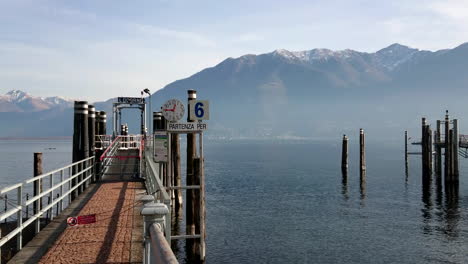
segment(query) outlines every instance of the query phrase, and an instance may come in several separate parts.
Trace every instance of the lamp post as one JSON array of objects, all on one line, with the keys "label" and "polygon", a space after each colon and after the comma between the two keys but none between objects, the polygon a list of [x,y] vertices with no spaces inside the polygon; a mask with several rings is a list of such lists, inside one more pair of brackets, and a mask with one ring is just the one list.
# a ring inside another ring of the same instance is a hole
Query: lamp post
[{"label": "lamp post", "polygon": [[147,88],[146,88],[142,91],[149,95],[149,115],[150,117],[148,119],[148,129],[150,134],[152,134],[152,130],[153,131],[151,126],[152,124],[152,118],[151,120],[152,115],[151,100],[151,93],[149,89]]}]

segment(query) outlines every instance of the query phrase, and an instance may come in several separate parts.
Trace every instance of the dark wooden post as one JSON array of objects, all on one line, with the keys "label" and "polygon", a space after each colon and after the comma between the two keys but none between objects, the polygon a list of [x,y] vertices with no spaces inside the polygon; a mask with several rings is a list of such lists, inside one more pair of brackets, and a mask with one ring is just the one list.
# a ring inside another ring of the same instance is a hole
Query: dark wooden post
[{"label": "dark wooden post", "polygon": [[459,138],[458,125],[458,121],[457,119],[453,119],[453,141],[452,139],[453,147],[453,157],[452,155],[453,163],[453,177],[455,181],[458,181],[459,177],[459,163],[458,159],[459,153],[458,155],[459,149]]},{"label": "dark wooden post", "polygon": [[[192,202],[193,214],[194,224],[195,230],[195,234],[199,234],[201,233],[200,222],[200,213],[202,207],[200,205],[200,191],[196,190],[192,192],[194,194]],[[202,171],[201,165],[200,158],[194,158],[193,162],[194,176],[194,181],[195,179],[194,185],[200,185],[200,179],[201,169]],[[201,240],[197,239],[196,240],[192,240],[193,244],[192,245],[192,250],[193,258],[196,259],[200,259],[200,241]]]},{"label": "dark wooden post", "polygon": [[342,153],[341,168],[344,175],[346,171],[347,173],[348,167],[348,137],[345,135],[343,135],[342,144]]},{"label": "dark wooden post", "polygon": [[[196,157],[196,140],[195,134],[191,133],[187,133],[187,145],[186,180],[187,185],[196,185],[196,181],[194,171],[194,160]],[[198,204],[195,195],[196,191],[190,189],[186,191],[186,234],[191,235],[195,234],[195,212],[197,209]],[[195,246],[194,240],[186,240],[187,245],[189,254],[197,255],[198,247]],[[196,99],[196,90],[188,90],[188,99],[187,112],[190,113],[190,101]],[[187,116],[187,122],[192,122],[189,114]]]},{"label": "dark wooden post", "polygon": [[361,127],[360,132],[360,175],[361,181],[365,181],[366,171],[366,165],[365,146],[365,136],[364,131]]},{"label": "dark wooden post", "polygon": [[405,161],[405,166],[408,167],[408,131],[405,131],[405,140],[404,145],[405,155],[404,153]]},{"label": "dark wooden post", "polygon": [[431,125],[427,125],[427,129],[426,133],[427,133],[426,137],[428,142],[428,151],[427,155],[428,161],[428,170],[430,175],[432,175],[433,161],[433,149],[432,130],[430,126]]},{"label": "dark wooden post", "polygon": [[442,156],[441,137],[441,121],[439,120],[437,120],[437,125],[436,129],[434,143],[435,141],[435,152],[436,150],[435,159],[435,173],[438,175],[439,179],[442,173]]},{"label": "dark wooden post", "polygon": [[[88,126],[88,103],[85,101],[75,101],[74,106],[74,122],[73,145],[73,156],[72,158],[74,163],[82,160],[89,157],[89,149]],[[78,177],[77,176],[78,180],[74,179],[72,181],[72,188],[79,182],[83,179],[83,175],[82,175]],[[74,200],[77,194],[73,192],[70,199]],[[73,175],[77,174],[76,166],[74,166]],[[78,194],[81,193],[79,189],[82,189],[78,188]]]},{"label": "dark wooden post", "polygon": [[[180,186],[182,185],[181,180],[181,166],[180,143],[180,139],[178,134],[172,134],[171,139],[172,143],[171,141],[172,147],[171,145],[172,154],[173,174],[174,176],[172,185],[175,186]],[[177,189],[175,190],[174,191],[175,205],[177,208],[183,205],[182,192],[181,190]]]},{"label": "dark wooden post", "polygon": [[451,148],[449,142],[449,125],[450,121],[449,118],[448,111],[446,111],[445,121],[444,126],[445,124],[445,140],[444,145],[445,149],[444,153],[445,155],[444,170],[445,178],[445,182],[448,182],[450,179],[450,156]]},{"label": "dark wooden post", "polygon": [[[42,153],[34,153],[33,172],[33,176],[35,177],[40,175],[43,173],[42,160]],[[36,196],[42,193],[43,189],[42,188],[42,179],[41,179],[37,181],[36,180],[33,186],[33,195]],[[36,200],[33,204],[33,215],[37,214],[42,208],[42,198],[38,199],[40,200]],[[38,221],[35,221],[35,233],[37,234],[40,230],[40,220],[36,220]]]},{"label": "dark wooden post", "polygon": [[449,172],[449,181],[452,182],[453,182],[454,175],[453,156],[453,139],[454,141],[453,134],[453,129],[450,129],[449,132],[449,141],[448,141],[449,149],[448,153],[449,155],[449,164],[448,168]]},{"label": "dark wooden post", "polygon": [[426,137],[427,135],[426,128],[427,130],[426,118],[424,117],[422,117],[421,132],[421,153],[422,175],[423,179],[425,179],[427,174],[427,141]]}]

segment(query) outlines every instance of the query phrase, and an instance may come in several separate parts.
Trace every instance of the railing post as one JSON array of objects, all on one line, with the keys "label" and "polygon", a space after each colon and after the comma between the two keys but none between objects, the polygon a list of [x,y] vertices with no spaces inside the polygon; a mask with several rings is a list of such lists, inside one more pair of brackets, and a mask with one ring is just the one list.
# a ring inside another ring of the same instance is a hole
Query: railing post
[{"label": "railing post", "polygon": [[158,203],[152,202],[147,204],[142,208],[141,214],[144,218],[144,238],[145,244],[143,264],[147,264],[151,263],[150,238],[149,230],[151,225],[158,224],[162,227],[164,226],[165,217],[169,212],[168,207],[162,203]]},{"label": "railing post", "polygon": [[[50,174],[50,189],[53,188],[53,174]],[[51,207],[49,210],[50,220],[54,219],[53,218],[53,210]],[[54,202],[53,201],[53,192],[52,190],[49,194],[50,203]]]},{"label": "railing post", "polygon": [[[23,185],[20,185],[17,190],[17,205],[18,205],[20,209],[17,213],[17,227],[21,227],[22,226],[23,216],[23,212],[22,201]],[[21,229],[17,235],[17,249],[18,251],[22,249],[22,231]]]},{"label": "railing post", "polygon": [[62,197],[63,195],[63,185],[64,177],[63,168],[60,172],[60,180],[61,186],[60,184],[59,192],[61,199],[59,203],[60,205],[60,212],[63,211],[63,201],[64,197]]},{"label": "railing post", "polygon": [[[42,168],[42,153],[34,153],[34,177],[41,175],[43,173]],[[42,179],[41,179],[34,181],[34,188],[33,197],[35,197],[41,194],[42,192]],[[33,215],[36,215],[41,210],[42,206],[42,198],[40,198],[35,201],[34,200],[33,209]],[[34,228],[35,226],[35,234],[39,233],[40,229],[40,215],[35,222]]]}]

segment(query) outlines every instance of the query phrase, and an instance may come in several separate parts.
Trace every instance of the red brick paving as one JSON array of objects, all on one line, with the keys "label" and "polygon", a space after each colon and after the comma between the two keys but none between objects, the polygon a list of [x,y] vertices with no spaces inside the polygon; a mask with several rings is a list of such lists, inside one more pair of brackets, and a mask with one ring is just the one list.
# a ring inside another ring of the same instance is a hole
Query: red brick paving
[{"label": "red brick paving", "polygon": [[117,182],[103,182],[97,191],[80,212],[79,215],[83,215],[96,214],[96,223],[71,227],[67,227],[60,237],[42,258],[39,263],[49,264],[52,263],[136,263],[141,262],[141,256],[135,256],[135,252],[130,249],[142,246],[142,239],[135,235],[132,238],[132,233],[135,227],[138,211],[134,208],[140,206],[136,200],[136,191],[142,188],[142,182],[122,181]]}]

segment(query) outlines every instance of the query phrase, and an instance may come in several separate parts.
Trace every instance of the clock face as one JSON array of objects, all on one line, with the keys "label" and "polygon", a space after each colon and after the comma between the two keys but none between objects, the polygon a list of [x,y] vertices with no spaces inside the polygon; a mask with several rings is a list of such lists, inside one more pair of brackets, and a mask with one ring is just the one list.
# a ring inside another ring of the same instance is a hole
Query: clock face
[{"label": "clock face", "polygon": [[169,121],[171,122],[175,122],[179,120],[183,117],[185,112],[185,108],[182,102],[176,99],[170,99],[163,104],[162,109],[163,116]]}]

